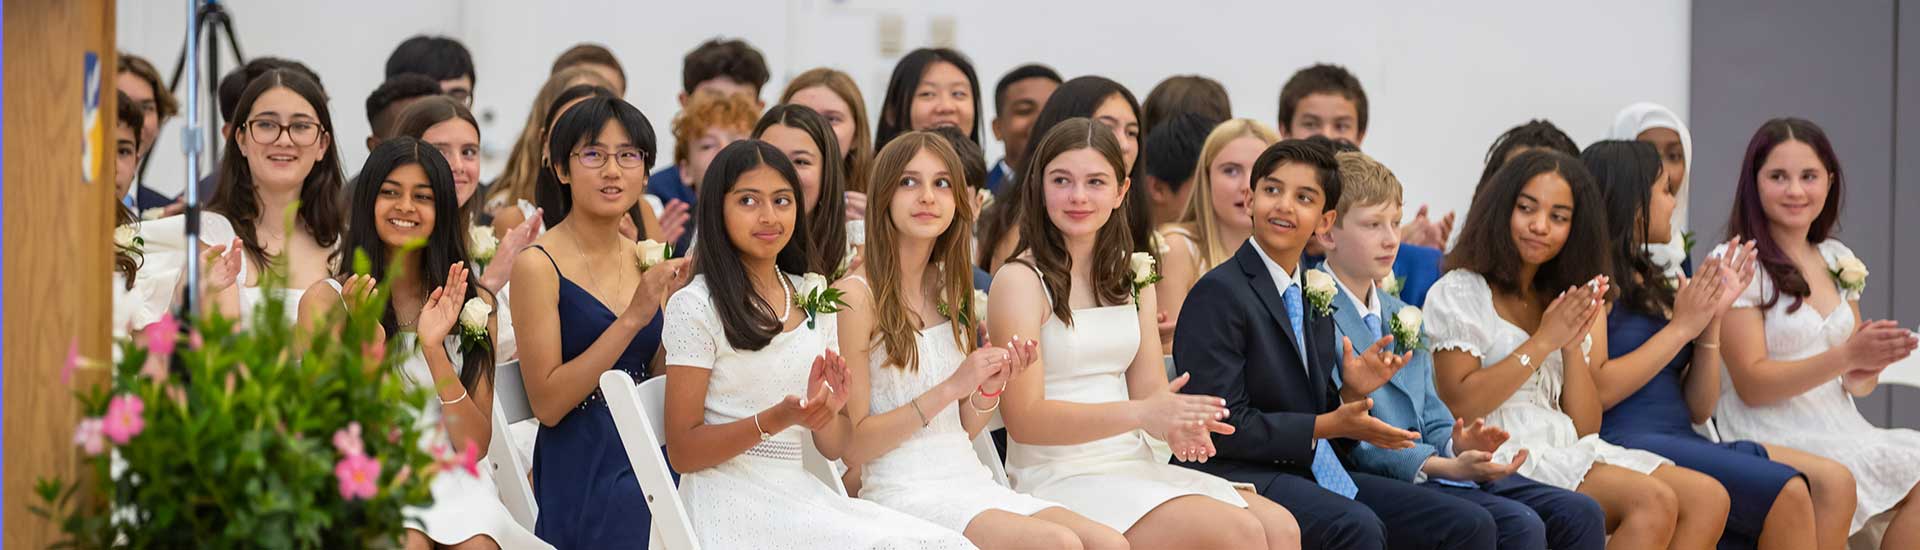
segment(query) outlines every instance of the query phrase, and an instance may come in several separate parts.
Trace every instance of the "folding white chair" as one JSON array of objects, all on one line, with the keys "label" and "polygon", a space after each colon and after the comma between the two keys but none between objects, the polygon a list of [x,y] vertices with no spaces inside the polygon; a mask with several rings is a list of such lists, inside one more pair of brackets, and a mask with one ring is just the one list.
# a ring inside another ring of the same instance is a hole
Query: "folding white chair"
[{"label": "folding white chair", "polygon": [[526,394],[518,360],[496,364],[491,436],[488,455],[493,468],[492,475],[502,501],[515,520],[530,531],[535,527],[538,509],[527,474],[531,467],[517,451],[509,425],[533,417]]},{"label": "folding white chair", "polygon": [[994,480],[1002,486],[1011,487],[1003,464],[991,436],[993,431],[1004,428],[1004,424],[997,412],[973,440],[973,446],[978,458],[992,472]]},{"label": "folding white chair", "polygon": [[620,371],[608,371],[601,376],[600,388],[605,398],[618,433],[652,514],[649,548],[655,550],[697,550],[699,546],[684,503],[680,497],[662,451],[665,377],[656,377],[636,386],[629,375]]},{"label": "folding white chair", "polygon": [[846,486],[840,475],[845,470],[844,466],[836,466],[835,461],[827,459],[820,453],[815,444],[811,432],[802,432],[802,460],[804,469],[819,479],[842,496],[849,496]]}]

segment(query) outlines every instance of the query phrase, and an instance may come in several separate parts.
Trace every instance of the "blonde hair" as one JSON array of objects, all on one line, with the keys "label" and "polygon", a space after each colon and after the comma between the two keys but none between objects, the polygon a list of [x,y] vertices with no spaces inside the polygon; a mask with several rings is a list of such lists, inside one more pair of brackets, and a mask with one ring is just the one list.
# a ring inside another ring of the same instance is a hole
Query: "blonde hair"
[{"label": "blonde hair", "polygon": [[743,136],[751,133],[760,115],[752,97],[744,94],[725,94],[702,92],[693,95],[682,110],[672,121],[671,130],[675,142],[673,161],[677,164],[684,163],[689,157],[690,146],[700,135],[713,128],[740,129]]},{"label": "blonde hair", "polygon": [[488,198],[489,202],[500,201],[510,206],[517,200],[533,200],[539,172],[543,168],[542,153],[546,145],[542,139],[546,131],[544,118],[553,101],[577,80],[585,79],[592,85],[606,87],[611,86],[600,74],[588,68],[575,66],[554,72],[538,92],[519,136],[501,175],[496,179]]},{"label": "blonde hair", "polygon": [[866,106],[861,92],[854,80],[844,72],[832,68],[820,67],[804,72],[792,79],[780,96],[780,103],[790,103],[792,98],[798,91],[817,86],[824,86],[848,104],[854,128],[851,142],[843,153],[849,185],[847,190],[867,192],[868,179],[873,168],[875,154]]},{"label": "blonde hair", "polygon": [[[1336,210],[1344,213],[1354,208],[1389,203],[1400,206],[1404,189],[1398,179],[1387,167],[1362,152],[1338,152],[1335,157],[1339,167],[1340,195]],[[1336,225],[1343,223],[1346,216],[1342,215],[1336,219]]]},{"label": "blonde hair", "polygon": [[1218,243],[1217,230],[1220,223],[1212,209],[1211,165],[1227,145],[1243,137],[1257,137],[1269,145],[1280,141],[1280,135],[1274,128],[1257,121],[1243,118],[1229,120],[1218,125],[1208,136],[1202,148],[1191,185],[1194,189],[1178,223],[1191,225],[1202,244],[1198,248],[1201,273],[1229,259],[1239,243]]},{"label": "blonde hair", "polygon": [[964,172],[955,149],[947,139],[933,132],[916,131],[903,134],[887,144],[876,160],[876,184],[871,186],[867,229],[869,246],[866,250],[866,266],[870,288],[874,295],[875,326],[872,341],[884,346],[890,359],[888,366],[915,372],[918,366],[917,343],[920,329],[907,303],[919,297],[903,295],[899,274],[902,268],[897,246],[897,231],[887,211],[899,187],[897,183],[914,157],[924,150],[941,160],[953,182],[954,214],[950,226],[934,241],[930,260],[938,286],[934,293],[946,310],[941,314],[949,322],[956,346],[963,352],[972,352],[977,338],[973,307],[971,231],[975,214],[966,194],[969,188],[961,182]]}]

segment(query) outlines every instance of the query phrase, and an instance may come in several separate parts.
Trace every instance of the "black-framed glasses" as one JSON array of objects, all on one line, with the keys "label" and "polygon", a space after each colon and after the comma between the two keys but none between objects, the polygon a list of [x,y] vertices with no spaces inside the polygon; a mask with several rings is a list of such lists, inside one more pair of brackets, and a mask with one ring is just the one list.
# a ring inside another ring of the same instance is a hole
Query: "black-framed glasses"
[{"label": "black-framed glasses", "polygon": [[647,153],[637,148],[622,149],[612,152],[596,147],[588,147],[570,155],[578,158],[582,166],[595,169],[605,167],[610,157],[621,167],[628,168],[639,168],[644,166],[647,158]]},{"label": "black-framed glasses", "polygon": [[298,120],[284,124],[274,120],[262,118],[249,121],[246,126],[249,138],[256,143],[265,144],[275,143],[283,132],[287,134],[294,145],[301,146],[309,146],[315,144],[324,131],[317,122]]}]

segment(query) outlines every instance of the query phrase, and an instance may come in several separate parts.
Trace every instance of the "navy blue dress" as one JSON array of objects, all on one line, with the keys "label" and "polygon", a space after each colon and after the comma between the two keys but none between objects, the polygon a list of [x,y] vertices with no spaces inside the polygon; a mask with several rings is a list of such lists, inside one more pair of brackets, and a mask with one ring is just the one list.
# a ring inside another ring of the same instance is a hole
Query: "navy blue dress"
[{"label": "navy blue dress", "polygon": [[[1673,461],[1679,466],[1699,471],[1719,481],[1730,494],[1731,507],[1720,549],[1753,548],[1773,502],[1785,484],[1801,474],[1795,468],[1769,460],[1766,448],[1752,441],[1713,442],[1693,431],[1684,393],[1684,371],[1691,362],[1693,346],[1690,342],[1643,387],[1604,413],[1601,434],[1604,440],[1621,446],[1655,452]],[[1617,306],[1608,316],[1609,357],[1617,358],[1636,350],[1667,325],[1668,320]]]},{"label": "navy blue dress", "polygon": [[[560,549],[613,548],[639,548],[647,545],[651,514],[604,400],[598,389],[554,426],[541,426],[537,437],[531,472],[535,497],[540,509],[534,534]],[[559,275],[558,308],[562,361],[570,361],[586,351],[616,320],[617,314],[561,273],[555,263]],[[647,367],[661,343],[662,316],[658,314],[634,337],[612,367],[641,380],[645,378]]]}]

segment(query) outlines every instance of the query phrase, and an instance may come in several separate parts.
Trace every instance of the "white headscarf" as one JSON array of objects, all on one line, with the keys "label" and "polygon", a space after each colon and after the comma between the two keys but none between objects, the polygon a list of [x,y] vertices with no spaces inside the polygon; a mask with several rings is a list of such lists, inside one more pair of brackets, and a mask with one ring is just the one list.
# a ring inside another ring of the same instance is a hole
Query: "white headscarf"
[{"label": "white headscarf", "polygon": [[1666,128],[1677,132],[1683,151],[1687,173],[1682,182],[1681,192],[1676,198],[1676,206],[1672,216],[1670,240],[1666,243],[1647,243],[1646,250],[1655,264],[1663,269],[1669,278],[1675,278],[1682,272],[1681,263],[1687,255],[1683,239],[1679,238],[1686,226],[1688,201],[1685,194],[1693,171],[1691,167],[1693,157],[1690,131],[1676,113],[1661,105],[1649,102],[1637,102],[1624,108],[1617,114],[1609,131],[1608,138],[1622,140],[1637,140],[1639,135],[1646,130],[1656,128]]}]

